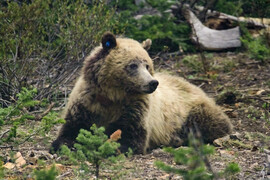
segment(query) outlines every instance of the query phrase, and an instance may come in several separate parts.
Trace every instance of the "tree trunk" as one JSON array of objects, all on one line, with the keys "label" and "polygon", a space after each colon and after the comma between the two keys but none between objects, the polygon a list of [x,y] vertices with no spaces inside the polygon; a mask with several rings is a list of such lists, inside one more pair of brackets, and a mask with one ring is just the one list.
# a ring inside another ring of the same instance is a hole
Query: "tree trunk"
[{"label": "tree trunk", "polygon": [[94,163],[96,164],[96,169],[95,173],[97,180],[99,177],[99,163],[98,162]]}]

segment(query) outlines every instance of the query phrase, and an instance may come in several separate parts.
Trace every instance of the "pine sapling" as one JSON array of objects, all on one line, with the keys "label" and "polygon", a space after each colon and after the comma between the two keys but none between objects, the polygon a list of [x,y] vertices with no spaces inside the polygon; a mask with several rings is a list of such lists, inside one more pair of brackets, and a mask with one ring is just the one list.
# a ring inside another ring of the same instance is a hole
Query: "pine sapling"
[{"label": "pine sapling", "polygon": [[99,175],[100,169],[101,162],[102,163],[106,160],[113,160],[115,156],[117,153],[117,149],[119,148],[120,144],[114,141],[110,141],[109,142],[108,137],[105,133],[104,135],[105,128],[103,127],[97,128],[95,124],[90,128],[90,131],[85,130],[81,129],[79,134],[77,138],[76,139],[78,143],[74,144],[76,151],[73,152],[69,150],[66,146],[62,146],[61,151],[61,153],[66,155],[74,162],[78,161],[82,164],[81,165],[85,164],[85,160],[93,164],[95,168],[95,175],[98,179]]}]

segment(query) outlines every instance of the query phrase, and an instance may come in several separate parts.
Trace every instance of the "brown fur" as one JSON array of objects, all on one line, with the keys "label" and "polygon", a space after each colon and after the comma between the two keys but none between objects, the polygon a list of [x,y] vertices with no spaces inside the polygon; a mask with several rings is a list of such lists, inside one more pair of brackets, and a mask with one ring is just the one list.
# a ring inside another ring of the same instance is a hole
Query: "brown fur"
[{"label": "brown fur", "polygon": [[[186,139],[189,129],[195,126],[199,129],[205,142],[210,142],[231,132],[232,128],[231,122],[218,106],[199,88],[189,83],[182,78],[172,76],[162,73],[158,73],[154,74],[153,64],[151,59],[143,47],[149,48],[150,41],[146,44],[141,44],[131,39],[120,38],[114,39],[114,35],[108,33],[103,36],[102,45],[93,50],[90,55],[85,60],[81,75],[76,84],[69,98],[65,113],[66,124],[64,124],[57,139],[52,144],[53,149],[57,151],[61,144],[66,144],[72,146],[78,133],[80,128],[88,129],[94,122],[98,126],[105,126],[108,136],[119,129],[123,132],[120,141],[122,151],[126,151],[129,147],[133,148],[135,153],[144,153],[149,149],[162,145],[168,146],[181,145]],[[150,82],[156,81],[157,79],[159,83],[158,87],[150,88]],[[106,46],[108,41],[111,46]]]}]

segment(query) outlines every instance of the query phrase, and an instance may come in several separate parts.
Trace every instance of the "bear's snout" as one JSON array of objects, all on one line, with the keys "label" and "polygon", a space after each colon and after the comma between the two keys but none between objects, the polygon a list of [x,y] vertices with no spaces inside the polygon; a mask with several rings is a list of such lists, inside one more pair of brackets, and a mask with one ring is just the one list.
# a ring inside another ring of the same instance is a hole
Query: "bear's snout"
[{"label": "bear's snout", "polygon": [[150,93],[154,92],[159,84],[160,83],[156,80],[151,80],[149,83],[149,93]]}]

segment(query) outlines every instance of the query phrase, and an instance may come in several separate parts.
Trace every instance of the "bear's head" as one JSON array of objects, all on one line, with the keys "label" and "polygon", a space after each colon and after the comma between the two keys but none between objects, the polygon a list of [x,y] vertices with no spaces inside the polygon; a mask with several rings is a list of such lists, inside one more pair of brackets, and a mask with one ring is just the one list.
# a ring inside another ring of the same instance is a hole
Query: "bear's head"
[{"label": "bear's head", "polygon": [[117,100],[125,98],[125,96],[130,95],[136,95],[149,94],[155,91],[158,85],[158,81],[153,77],[154,73],[153,63],[146,50],[150,47],[151,43],[149,39],[143,42],[142,44],[134,40],[126,38],[116,38],[112,33],[108,32],[103,35],[101,45],[93,50],[90,55],[86,58],[83,69],[83,77],[87,84],[88,82],[90,87],[91,88],[101,95],[107,97],[111,100]]}]

